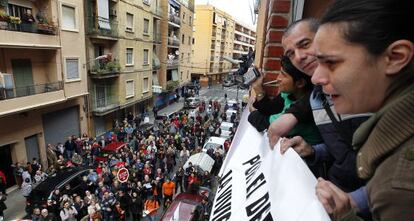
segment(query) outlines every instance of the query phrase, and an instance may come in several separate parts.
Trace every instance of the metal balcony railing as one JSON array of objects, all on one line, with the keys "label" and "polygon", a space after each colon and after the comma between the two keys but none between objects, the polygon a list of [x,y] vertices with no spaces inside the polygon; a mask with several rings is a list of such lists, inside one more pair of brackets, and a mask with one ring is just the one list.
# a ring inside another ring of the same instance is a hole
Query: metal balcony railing
[{"label": "metal balcony railing", "polygon": [[88,17],[87,18],[87,26],[88,26],[87,30],[87,34],[92,35],[97,35],[111,37],[116,38],[119,36],[118,33],[118,22],[114,20],[108,20],[101,18],[90,16]]},{"label": "metal balcony railing", "polygon": [[109,96],[105,96],[99,97],[95,94],[92,99],[92,110],[95,112],[104,112],[115,108],[119,106],[119,96],[112,96],[114,95]]},{"label": "metal balcony railing", "polygon": [[180,40],[177,38],[172,37],[168,37],[168,45],[173,46],[179,46],[180,44]]},{"label": "metal balcony railing", "polygon": [[13,99],[13,98],[29,96],[39,94],[63,90],[63,84],[62,80],[57,82],[47,83],[41,84],[37,84],[19,87],[11,88],[10,89],[0,88],[0,100]]},{"label": "metal balcony railing", "polygon": [[13,31],[23,32],[41,34],[52,35],[56,35],[56,28],[57,27],[52,24],[36,23],[26,24],[28,23],[23,23],[17,24],[5,21],[1,21],[3,22],[0,26],[0,30],[4,30]]},{"label": "metal balcony railing", "polygon": [[173,14],[169,14],[169,21],[175,24],[179,25],[181,24],[180,17]]}]

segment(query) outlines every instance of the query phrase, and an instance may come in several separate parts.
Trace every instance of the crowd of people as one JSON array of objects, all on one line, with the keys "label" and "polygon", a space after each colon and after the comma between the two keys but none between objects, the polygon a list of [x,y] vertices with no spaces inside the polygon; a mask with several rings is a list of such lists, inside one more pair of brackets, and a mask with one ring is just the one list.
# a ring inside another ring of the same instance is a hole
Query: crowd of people
[{"label": "crowd of people", "polygon": [[[47,205],[33,205],[27,210],[33,220],[147,220],[153,220],[171,204],[176,194],[182,192],[197,194],[200,186],[211,188],[220,169],[225,153],[220,147],[209,149],[205,152],[215,161],[211,171],[205,171],[189,162],[187,168],[183,167],[192,154],[203,152],[202,145],[211,136],[220,136],[219,123],[227,119],[224,109],[216,100],[207,102],[202,102],[195,117],[188,117],[188,110],[182,110],[173,115],[171,119],[155,120],[151,127],[141,127],[130,112],[122,122],[115,122],[112,130],[98,138],[92,138],[84,134],[80,137],[70,136],[64,143],[48,144],[47,149],[48,168],[46,169],[35,159],[24,166],[16,163],[13,167],[16,180],[24,196],[29,197],[32,189],[52,174],[74,167],[90,168],[88,175],[84,176],[76,192],[72,194],[70,185],[66,185],[64,191],[55,188],[47,201]],[[106,160],[102,160],[102,149],[114,142],[118,144],[125,141],[125,146],[106,156]],[[115,175],[120,168],[126,168],[130,175],[127,182],[120,182]],[[199,212],[197,220],[208,220],[208,211]],[[225,143],[225,149],[229,148],[235,129]],[[210,205],[212,200],[206,198],[207,204],[200,204],[200,208],[207,209],[206,205]],[[232,118],[233,123],[237,124],[238,118]]]}]

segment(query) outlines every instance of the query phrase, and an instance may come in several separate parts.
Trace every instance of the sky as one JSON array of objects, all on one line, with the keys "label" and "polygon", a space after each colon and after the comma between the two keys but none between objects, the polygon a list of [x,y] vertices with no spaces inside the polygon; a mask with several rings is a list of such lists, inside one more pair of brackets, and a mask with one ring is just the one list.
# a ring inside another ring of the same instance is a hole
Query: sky
[{"label": "sky", "polygon": [[[227,13],[231,15],[237,20],[242,22],[250,26],[255,29],[257,24],[253,24],[252,17],[253,4],[256,0],[195,0],[195,5],[202,4],[206,4],[208,3]],[[249,4],[251,6],[251,10],[249,6]]]}]

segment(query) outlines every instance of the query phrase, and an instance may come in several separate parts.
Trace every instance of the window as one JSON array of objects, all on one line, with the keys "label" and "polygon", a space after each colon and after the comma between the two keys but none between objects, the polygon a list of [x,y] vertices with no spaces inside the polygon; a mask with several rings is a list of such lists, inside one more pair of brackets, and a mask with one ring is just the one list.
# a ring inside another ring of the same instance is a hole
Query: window
[{"label": "window", "polygon": [[149,91],[149,78],[147,77],[143,79],[143,92],[145,93]]},{"label": "window", "polygon": [[126,98],[134,97],[134,81],[132,80],[127,80],[126,83]]},{"label": "window", "polygon": [[187,61],[190,62],[190,54],[189,52],[187,56],[189,57],[187,57]]},{"label": "window", "polygon": [[184,58],[184,53],[181,53],[181,62]]},{"label": "window", "polygon": [[133,14],[127,13],[126,14],[126,31],[133,32],[133,16],[134,18]]},{"label": "window", "polygon": [[192,26],[192,18],[193,17],[189,16],[189,26]]},{"label": "window", "polygon": [[185,40],[185,36],[186,35],[182,34],[182,38],[181,41],[182,39],[182,44],[184,44]]},{"label": "window", "polygon": [[183,22],[185,19],[185,12],[183,12]]},{"label": "window", "polygon": [[148,34],[149,30],[149,20],[148,19],[144,19],[144,32],[143,30],[144,34]]},{"label": "window", "polygon": [[143,63],[144,65],[148,65],[149,63],[149,50],[148,49],[144,49],[143,52]]},{"label": "window", "polygon": [[188,36],[188,45],[191,45],[191,36]]},{"label": "window", "polygon": [[76,30],[76,14],[75,7],[73,7],[66,5],[62,5],[62,29],[71,30]]},{"label": "window", "polygon": [[79,59],[77,58],[67,58],[66,61],[66,66],[65,64],[66,72],[66,79],[70,81],[75,80],[80,80],[79,71]]},{"label": "window", "polygon": [[132,65],[134,64],[133,60],[134,62],[133,55],[133,48],[127,48],[126,51],[126,65]]},{"label": "window", "polygon": [[195,42],[195,38],[192,39],[192,43],[194,46]]}]

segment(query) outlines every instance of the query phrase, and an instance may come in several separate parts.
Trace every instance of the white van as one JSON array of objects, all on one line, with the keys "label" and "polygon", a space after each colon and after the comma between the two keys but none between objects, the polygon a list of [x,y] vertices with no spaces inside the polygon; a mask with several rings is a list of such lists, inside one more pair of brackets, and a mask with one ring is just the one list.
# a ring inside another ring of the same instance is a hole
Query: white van
[{"label": "white van", "polygon": [[226,140],[225,138],[219,137],[210,137],[206,142],[203,147],[203,151],[206,152],[207,152],[207,150],[211,149],[215,150],[219,146],[224,153],[224,144]]},{"label": "white van", "polygon": [[234,127],[233,123],[226,122],[222,122],[220,126],[221,132],[220,138],[221,137],[227,139],[229,138],[232,131],[233,125]]}]

